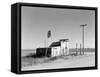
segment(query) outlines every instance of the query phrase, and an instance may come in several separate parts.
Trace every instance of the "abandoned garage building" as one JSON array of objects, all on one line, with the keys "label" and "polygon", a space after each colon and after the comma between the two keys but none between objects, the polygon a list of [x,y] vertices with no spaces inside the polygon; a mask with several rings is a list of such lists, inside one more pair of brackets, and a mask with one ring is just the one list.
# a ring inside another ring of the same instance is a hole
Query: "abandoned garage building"
[{"label": "abandoned garage building", "polygon": [[68,42],[69,44],[69,39],[62,39],[56,42],[53,42],[49,47],[43,48],[37,48],[36,51],[36,55],[39,57],[45,57],[43,56],[50,57],[54,57],[58,56],[69,55],[69,49]]}]

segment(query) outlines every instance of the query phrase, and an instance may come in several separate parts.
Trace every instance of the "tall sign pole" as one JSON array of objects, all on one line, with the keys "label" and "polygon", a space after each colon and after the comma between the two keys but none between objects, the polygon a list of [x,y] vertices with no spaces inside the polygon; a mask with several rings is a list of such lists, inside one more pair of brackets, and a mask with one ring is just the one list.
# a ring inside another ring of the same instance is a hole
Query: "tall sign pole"
[{"label": "tall sign pole", "polygon": [[47,57],[48,45],[48,38],[52,37],[51,36],[51,31],[50,29],[47,33],[47,41],[46,52],[45,56]]},{"label": "tall sign pole", "polygon": [[82,51],[84,56],[84,27],[88,25],[86,24],[84,24],[79,26],[83,27],[82,28],[82,37],[83,47]]}]

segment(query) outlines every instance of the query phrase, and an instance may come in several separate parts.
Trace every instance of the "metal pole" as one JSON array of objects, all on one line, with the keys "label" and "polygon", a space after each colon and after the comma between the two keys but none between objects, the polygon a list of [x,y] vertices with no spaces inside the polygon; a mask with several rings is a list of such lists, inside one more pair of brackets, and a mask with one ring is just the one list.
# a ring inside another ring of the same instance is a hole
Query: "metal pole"
[{"label": "metal pole", "polygon": [[81,43],[80,45],[80,56],[81,54]]},{"label": "metal pole", "polygon": [[76,45],[76,56],[78,54],[77,51],[77,42]]}]

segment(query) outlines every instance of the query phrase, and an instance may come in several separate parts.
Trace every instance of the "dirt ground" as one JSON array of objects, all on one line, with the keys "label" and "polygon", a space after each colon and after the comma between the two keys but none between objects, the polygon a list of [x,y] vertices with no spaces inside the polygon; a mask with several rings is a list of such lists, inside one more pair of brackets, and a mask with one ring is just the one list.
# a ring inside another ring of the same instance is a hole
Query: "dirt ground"
[{"label": "dirt ground", "polygon": [[29,58],[31,57],[26,58],[22,58],[22,66],[21,70],[23,71],[30,70],[36,70],[51,69],[64,68],[68,68],[83,67],[88,67],[95,66],[95,53],[93,52],[88,52],[86,53],[84,54],[86,55],[74,55],[64,56],[53,58]]}]

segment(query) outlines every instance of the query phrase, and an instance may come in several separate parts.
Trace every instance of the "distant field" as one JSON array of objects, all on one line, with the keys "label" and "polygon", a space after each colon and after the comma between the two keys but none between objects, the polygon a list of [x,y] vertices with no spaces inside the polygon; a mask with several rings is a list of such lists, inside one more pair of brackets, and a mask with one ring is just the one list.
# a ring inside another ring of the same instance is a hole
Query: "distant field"
[{"label": "distant field", "polygon": [[22,58],[23,56],[27,56],[31,54],[35,54],[36,52],[36,50],[34,49],[24,49],[26,50],[22,50],[21,53]]},{"label": "distant field", "polygon": [[[88,54],[90,53],[91,54],[95,52],[95,48],[85,48],[84,51],[85,54],[89,53]],[[73,54],[76,54],[76,49],[74,47],[73,49],[69,49],[69,53],[71,54],[75,53]],[[78,47],[77,52],[78,54],[82,53],[82,48],[80,53],[80,49]]]},{"label": "distant field", "polygon": [[[95,52],[95,48],[84,48],[84,51],[87,52]],[[74,48],[70,48],[69,51],[72,52],[77,50]],[[80,51],[80,48],[76,49],[79,51]],[[81,48],[81,50],[82,50],[82,49]]]}]

